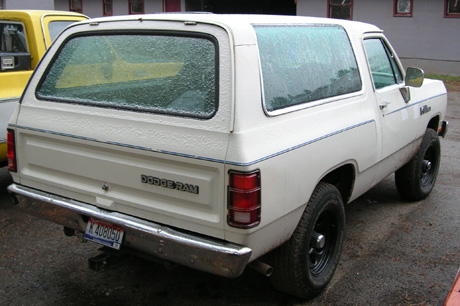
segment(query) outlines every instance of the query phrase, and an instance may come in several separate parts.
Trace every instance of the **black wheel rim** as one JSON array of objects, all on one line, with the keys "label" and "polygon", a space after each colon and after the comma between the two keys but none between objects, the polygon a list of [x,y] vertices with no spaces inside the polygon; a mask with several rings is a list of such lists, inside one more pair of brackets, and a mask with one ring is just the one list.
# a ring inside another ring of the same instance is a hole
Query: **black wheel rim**
[{"label": "black wheel rim", "polygon": [[428,187],[433,184],[434,180],[436,176],[436,172],[438,160],[437,159],[436,149],[431,145],[427,149],[424,155],[421,165],[421,179],[420,177],[421,186],[426,187]]},{"label": "black wheel rim", "polygon": [[338,222],[334,212],[327,210],[322,212],[316,221],[310,238],[309,259],[309,267],[313,276],[318,276],[325,270],[334,255],[336,242],[338,233]]}]

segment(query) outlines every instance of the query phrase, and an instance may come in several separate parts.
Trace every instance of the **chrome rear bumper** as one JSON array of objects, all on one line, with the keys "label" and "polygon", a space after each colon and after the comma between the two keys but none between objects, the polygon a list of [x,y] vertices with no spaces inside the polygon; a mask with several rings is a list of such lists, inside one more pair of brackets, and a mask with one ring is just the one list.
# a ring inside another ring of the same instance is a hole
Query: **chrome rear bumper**
[{"label": "chrome rear bumper", "polygon": [[22,210],[27,213],[62,225],[81,232],[85,232],[87,221],[89,217],[119,225],[125,230],[122,246],[138,251],[145,255],[150,255],[199,270],[227,277],[237,277],[243,272],[253,251],[249,248],[209,237],[191,233],[185,233],[172,228],[120,213],[103,210],[91,205],[47,193],[12,183],[8,188],[17,209]]}]

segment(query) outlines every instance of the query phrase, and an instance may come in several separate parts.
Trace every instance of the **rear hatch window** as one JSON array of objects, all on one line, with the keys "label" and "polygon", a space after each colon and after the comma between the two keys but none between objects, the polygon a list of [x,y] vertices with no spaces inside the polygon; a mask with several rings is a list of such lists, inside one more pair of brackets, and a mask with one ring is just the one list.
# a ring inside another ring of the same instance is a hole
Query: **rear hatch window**
[{"label": "rear hatch window", "polygon": [[153,32],[139,34],[118,32],[104,35],[92,35],[71,37],[61,48],[45,76],[40,82],[36,94],[38,99],[103,107],[206,119],[211,118],[216,112],[218,107],[217,66],[218,53],[217,42],[213,36],[204,34]]}]

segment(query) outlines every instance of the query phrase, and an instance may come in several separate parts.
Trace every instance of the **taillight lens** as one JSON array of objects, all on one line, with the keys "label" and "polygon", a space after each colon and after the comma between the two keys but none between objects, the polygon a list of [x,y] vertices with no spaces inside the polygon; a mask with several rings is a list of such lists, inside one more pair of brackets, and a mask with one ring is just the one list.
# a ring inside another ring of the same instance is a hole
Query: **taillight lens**
[{"label": "taillight lens", "polygon": [[7,133],[7,151],[8,167],[9,171],[15,172],[17,171],[17,167],[15,149],[15,142],[14,131],[8,128]]},{"label": "taillight lens", "polygon": [[251,228],[256,226],[260,223],[261,215],[261,184],[260,171],[258,170],[251,172],[242,172],[230,171],[229,174],[228,201],[228,223],[230,226],[242,228]]}]

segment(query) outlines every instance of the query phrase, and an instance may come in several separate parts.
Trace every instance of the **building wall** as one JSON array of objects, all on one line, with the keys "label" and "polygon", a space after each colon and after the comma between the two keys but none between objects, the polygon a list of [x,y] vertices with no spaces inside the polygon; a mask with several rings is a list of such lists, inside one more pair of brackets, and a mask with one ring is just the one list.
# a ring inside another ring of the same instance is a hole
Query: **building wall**
[{"label": "building wall", "polygon": [[[83,15],[84,14],[92,18],[99,17],[103,16],[103,9],[102,0],[82,0]],[[113,0],[113,15],[129,15],[129,4],[128,0]],[[145,0],[144,5],[144,9],[145,13],[153,13],[162,12],[163,8],[162,0]],[[68,0],[54,0],[56,9],[59,10],[69,10],[69,4]]]},{"label": "building wall", "polygon": [[[353,20],[366,22],[374,24],[382,29],[401,59],[405,67],[413,66],[422,68],[427,73],[454,75],[460,75],[460,41],[458,31],[460,27],[460,18],[444,18],[444,1],[422,0],[413,0],[413,17],[393,17],[393,0],[353,0]],[[307,0],[297,0],[297,15],[327,17],[327,1]]]},{"label": "building wall", "polygon": [[[353,0],[353,20],[367,22],[377,25],[383,30],[398,53],[405,67],[414,66],[422,68],[425,72],[452,75],[460,75],[460,41],[458,34],[460,26],[460,18],[444,18],[444,0],[413,0],[413,17],[393,17],[393,0]],[[3,0],[4,9],[46,9],[69,10],[69,0]],[[327,17],[327,0],[297,0],[297,15]],[[102,0],[82,0],[83,13],[91,17],[102,17]],[[113,0],[113,15],[125,15],[129,14],[128,0]],[[203,10],[203,0],[181,0],[181,10],[198,11]],[[163,0],[145,0],[145,13],[155,13],[163,11]]]},{"label": "building wall", "polygon": [[34,9],[53,10],[54,8],[54,0],[3,0],[3,9]]},{"label": "building wall", "polygon": [[186,11],[204,11],[203,4],[203,0],[186,0],[188,1],[182,0],[183,4],[181,2],[181,7],[184,11],[184,7]]},{"label": "building wall", "polygon": [[302,16],[326,17],[327,17],[327,1],[325,0],[320,1],[316,0],[297,0],[297,15]]},{"label": "building wall", "polygon": [[[3,0],[3,9],[33,9],[56,10],[60,10],[69,11],[69,0]],[[103,16],[103,7],[102,0],[82,0],[82,4],[83,14],[93,18]],[[144,0],[144,9],[145,13],[154,13],[163,12],[163,0]],[[129,15],[129,0],[113,0],[113,15]],[[201,0],[191,0],[194,4],[192,7],[199,11],[198,6],[202,4]],[[186,4],[186,0],[181,0],[181,9],[185,11]]]},{"label": "building wall", "polygon": [[[102,1],[98,1],[84,0],[82,2],[82,9],[84,14],[87,15],[92,18],[102,16],[103,12],[103,8]],[[113,1],[113,5],[115,9],[115,1]],[[68,4],[68,1],[64,1],[67,2]],[[69,8],[66,9],[69,10]]]},{"label": "building wall", "polygon": [[[460,43],[458,31],[460,28],[460,18],[444,18],[444,1],[420,0],[414,1],[413,12],[413,17],[393,17],[393,5],[392,1],[370,3],[365,0],[355,0],[355,8],[354,19],[373,23],[381,27],[397,51],[405,66],[417,66],[430,73],[439,73],[453,75],[460,75]],[[372,12],[372,15],[367,12]]]},{"label": "building wall", "polygon": [[[68,11],[69,9],[69,2],[67,1],[58,1],[54,0],[54,8],[55,10]],[[84,10],[84,7],[83,8]]]}]

